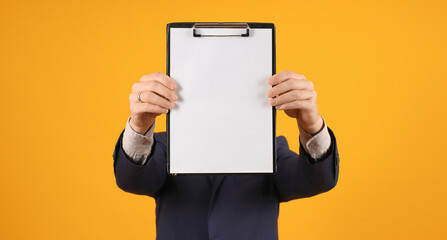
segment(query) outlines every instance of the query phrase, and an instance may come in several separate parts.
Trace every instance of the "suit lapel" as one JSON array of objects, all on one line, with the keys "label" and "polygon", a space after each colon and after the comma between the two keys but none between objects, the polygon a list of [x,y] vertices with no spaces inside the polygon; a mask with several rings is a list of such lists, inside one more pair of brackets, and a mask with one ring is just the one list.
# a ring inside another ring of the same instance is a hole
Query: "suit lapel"
[{"label": "suit lapel", "polygon": [[209,208],[210,212],[214,206],[217,199],[219,190],[221,186],[222,182],[225,177],[225,175],[212,175],[214,176],[209,176],[212,186],[211,190],[210,203],[210,210]]}]

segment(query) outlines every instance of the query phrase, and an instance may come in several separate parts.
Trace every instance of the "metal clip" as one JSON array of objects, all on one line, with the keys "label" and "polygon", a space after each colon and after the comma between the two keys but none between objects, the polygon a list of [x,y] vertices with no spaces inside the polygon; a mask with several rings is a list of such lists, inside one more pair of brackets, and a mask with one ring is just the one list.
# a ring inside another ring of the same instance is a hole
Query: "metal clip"
[{"label": "metal clip", "polygon": [[[248,24],[246,23],[236,23],[222,22],[218,22],[216,23],[195,23],[193,26],[193,36],[196,37],[248,37],[250,28]],[[239,34],[198,34],[197,31],[198,28],[218,28],[239,29],[246,29],[245,33]]]}]

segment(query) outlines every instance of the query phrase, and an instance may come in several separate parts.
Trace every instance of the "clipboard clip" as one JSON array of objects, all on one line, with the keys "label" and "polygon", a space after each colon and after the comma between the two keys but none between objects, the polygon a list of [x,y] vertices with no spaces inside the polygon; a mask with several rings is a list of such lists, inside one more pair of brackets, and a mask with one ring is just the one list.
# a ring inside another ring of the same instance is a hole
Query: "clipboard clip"
[{"label": "clipboard clip", "polygon": [[[214,23],[195,23],[193,26],[193,36],[196,37],[249,37],[249,32],[250,28],[248,24],[246,23],[235,23],[221,22],[218,22]],[[245,33],[239,34],[201,34],[197,33],[197,29],[199,29],[200,28],[218,28],[239,29],[245,29]]]}]

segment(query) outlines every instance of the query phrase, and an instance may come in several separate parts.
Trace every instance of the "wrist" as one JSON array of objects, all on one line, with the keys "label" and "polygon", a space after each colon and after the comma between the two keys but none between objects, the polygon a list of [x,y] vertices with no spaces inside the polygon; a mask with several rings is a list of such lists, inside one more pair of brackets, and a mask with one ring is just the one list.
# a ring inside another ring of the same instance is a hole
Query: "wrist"
[{"label": "wrist", "polygon": [[150,120],[148,123],[141,125],[137,124],[136,125],[134,121],[132,121],[132,118],[130,118],[129,123],[130,127],[137,133],[143,135],[144,135],[153,124],[155,120],[155,119]]},{"label": "wrist", "polygon": [[323,129],[324,125],[324,123],[322,118],[319,114],[317,120],[310,123],[309,123],[303,121],[299,121],[301,120],[297,118],[297,123],[307,132],[312,135],[314,135],[321,131]]}]

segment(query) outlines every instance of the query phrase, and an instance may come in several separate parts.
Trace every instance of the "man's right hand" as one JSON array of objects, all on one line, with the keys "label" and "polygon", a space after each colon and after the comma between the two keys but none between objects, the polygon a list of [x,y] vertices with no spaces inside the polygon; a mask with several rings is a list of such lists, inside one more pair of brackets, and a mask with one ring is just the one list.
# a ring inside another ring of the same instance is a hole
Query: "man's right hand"
[{"label": "man's right hand", "polygon": [[[135,132],[143,134],[151,127],[154,122],[156,117],[167,112],[175,106],[174,102],[178,99],[177,94],[173,91],[178,87],[174,80],[165,74],[159,72],[155,72],[144,76],[140,79],[140,82],[134,83],[132,87],[132,92],[129,96],[130,106],[130,125]],[[138,94],[140,94],[140,101],[138,101]]]}]

